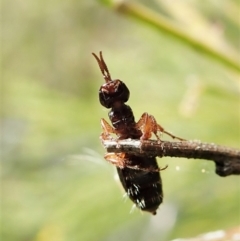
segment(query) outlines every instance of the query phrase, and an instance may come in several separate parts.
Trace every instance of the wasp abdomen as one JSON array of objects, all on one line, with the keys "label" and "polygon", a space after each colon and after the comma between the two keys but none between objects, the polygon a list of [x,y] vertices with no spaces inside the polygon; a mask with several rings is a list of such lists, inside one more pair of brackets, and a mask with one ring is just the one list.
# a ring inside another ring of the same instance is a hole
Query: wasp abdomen
[{"label": "wasp abdomen", "polygon": [[[161,203],[163,199],[162,184],[160,174],[159,172],[155,172],[139,170],[135,170],[131,168],[127,168],[120,169],[122,168],[117,168],[120,180],[127,194],[131,200],[135,203],[137,207],[144,211],[147,211],[153,214],[156,214],[156,211]],[[142,161],[143,164],[141,166],[145,163],[156,169],[158,166],[155,157],[137,157],[139,162]],[[142,159],[143,160],[139,160],[139,158]]]}]

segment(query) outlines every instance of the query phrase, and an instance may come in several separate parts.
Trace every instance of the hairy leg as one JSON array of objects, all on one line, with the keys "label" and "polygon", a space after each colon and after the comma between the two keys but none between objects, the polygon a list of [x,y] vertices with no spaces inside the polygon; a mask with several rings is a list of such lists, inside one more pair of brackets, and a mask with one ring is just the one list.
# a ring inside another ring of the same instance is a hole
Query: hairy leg
[{"label": "hairy leg", "polygon": [[137,121],[136,127],[141,130],[143,134],[142,135],[140,139],[143,140],[147,140],[151,138],[152,133],[155,135],[158,141],[161,141],[159,136],[158,136],[157,132],[164,133],[170,136],[174,139],[177,139],[181,141],[182,141],[186,140],[173,135],[170,133],[164,130],[164,128],[160,125],[157,122],[153,116],[145,112],[141,117],[138,122]]}]

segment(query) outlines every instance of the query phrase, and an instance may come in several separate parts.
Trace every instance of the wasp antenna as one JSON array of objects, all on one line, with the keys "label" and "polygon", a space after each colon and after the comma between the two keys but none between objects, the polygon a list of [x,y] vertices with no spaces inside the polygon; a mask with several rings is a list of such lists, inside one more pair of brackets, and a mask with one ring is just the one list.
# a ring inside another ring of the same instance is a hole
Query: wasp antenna
[{"label": "wasp antenna", "polygon": [[106,82],[111,81],[111,77],[107,66],[104,60],[102,55],[102,51],[100,51],[100,58],[103,65],[104,69],[106,73],[106,75],[104,77],[108,78],[106,80],[105,78]]},{"label": "wasp antenna", "polygon": [[95,53],[92,53],[92,54],[95,58],[97,61],[101,71],[104,76],[104,69],[102,65],[101,61]]},{"label": "wasp antenna", "polygon": [[92,53],[95,58],[97,61],[100,69],[106,82],[112,81],[111,76],[108,69],[106,64],[104,60],[102,55],[102,51],[99,52],[100,58],[94,53]]}]

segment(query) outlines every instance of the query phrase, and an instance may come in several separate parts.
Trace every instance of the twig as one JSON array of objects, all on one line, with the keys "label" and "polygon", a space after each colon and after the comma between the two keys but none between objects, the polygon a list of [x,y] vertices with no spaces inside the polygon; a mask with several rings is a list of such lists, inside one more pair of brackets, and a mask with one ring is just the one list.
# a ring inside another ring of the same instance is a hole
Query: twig
[{"label": "twig", "polygon": [[221,49],[217,49],[191,35],[187,32],[177,27],[172,23],[168,20],[156,12],[137,2],[125,1],[103,0],[98,0],[106,5],[113,8],[123,14],[128,15],[145,23],[150,25],[150,26],[154,27],[158,30],[164,32],[170,36],[175,37],[175,38],[192,47],[201,53],[206,55],[227,66],[233,70],[237,71],[239,74],[240,70],[239,60],[235,57],[223,52]]},{"label": "twig", "polygon": [[131,153],[137,155],[146,155],[164,157],[164,156],[175,157],[181,157],[197,159],[202,159],[214,161],[216,165],[216,172],[219,176],[238,175],[240,174],[240,150],[235,149],[217,145],[212,143],[203,143],[199,141],[189,141],[175,142],[163,141],[159,143],[154,140],[148,140],[141,143],[140,140],[127,139],[118,141],[112,140],[104,140],[103,144],[107,152],[120,152]]}]

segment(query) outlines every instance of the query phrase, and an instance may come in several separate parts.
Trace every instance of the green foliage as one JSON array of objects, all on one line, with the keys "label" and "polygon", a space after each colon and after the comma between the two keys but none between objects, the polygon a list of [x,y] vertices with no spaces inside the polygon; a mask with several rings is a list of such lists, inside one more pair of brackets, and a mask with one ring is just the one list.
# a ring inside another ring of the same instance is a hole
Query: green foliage
[{"label": "green foliage", "polygon": [[[114,179],[114,168],[103,159],[104,151],[98,138],[101,131],[99,118],[107,118],[107,110],[100,105],[98,99],[98,90],[103,81],[98,67],[91,53],[102,51],[112,77],[122,79],[130,89],[131,95],[129,102],[137,119],[146,111],[154,115],[160,124],[167,130],[183,138],[200,140],[239,148],[240,136],[239,129],[239,75],[199,53],[164,33],[141,23],[118,15],[111,9],[104,8],[96,1],[14,1],[10,0],[3,3],[3,27],[2,31],[3,53],[3,79],[1,120],[2,124],[2,174],[1,178],[2,194],[1,232],[3,240],[9,241],[24,240],[44,241],[115,240],[165,240],[186,236],[192,236],[206,231],[231,227],[239,223],[239,177],[220,178],[214,174],[214,166],[208,162],[169,158],[159,159],[160,167],[168,164],[169,168],[161,173],[165,198],[156,217],[141,213],[137,210],[130,214],[132,203],[122,198],[123,193]],[[235,30],[239,28],[233,9],[240,9],[236,1],[221,1],[216,6],[214,1],[209,1],[207,5],[200,1],[193,1],[189,4],[179,1],[179,5],[166,6],[166,0],[152,3],[157,6],[155,10],[176,23],[179,29],[185,28],[198,39],[203,39],[223,48],[230,55],[235,51],[238,36]],[[175,8],[182,9],[188,12],[182,15]],[[113,1],[103,1],[108,4]]]}]

